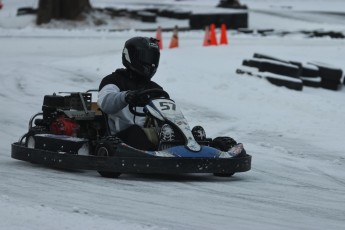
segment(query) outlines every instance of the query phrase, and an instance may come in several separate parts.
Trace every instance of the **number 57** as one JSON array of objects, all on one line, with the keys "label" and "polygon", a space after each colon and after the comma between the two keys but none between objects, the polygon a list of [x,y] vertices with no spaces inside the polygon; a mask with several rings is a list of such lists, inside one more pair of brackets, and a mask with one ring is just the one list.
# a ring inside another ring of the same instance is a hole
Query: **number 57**
[{"label": "number 57", "polygon": [[171,102],[160,102],[160,106],[162,111],[165,110],[175,110],[176,108],[176,107],[175,103]]}]

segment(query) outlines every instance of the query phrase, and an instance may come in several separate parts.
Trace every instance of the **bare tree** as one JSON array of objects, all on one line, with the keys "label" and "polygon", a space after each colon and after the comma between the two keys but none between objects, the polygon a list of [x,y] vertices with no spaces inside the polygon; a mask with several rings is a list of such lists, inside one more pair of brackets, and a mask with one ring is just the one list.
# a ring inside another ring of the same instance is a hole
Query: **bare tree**
[{"label": "bare tree", "polygon": [[79,18],[82,14],[83,13],[88,11],[92,8],[90,3],[89,0],[39,0],[39,4],[38,8],[37,17],[36,23],[39,25],[44,23],[48,23],[51,19],[64,19],[75,20]]}]

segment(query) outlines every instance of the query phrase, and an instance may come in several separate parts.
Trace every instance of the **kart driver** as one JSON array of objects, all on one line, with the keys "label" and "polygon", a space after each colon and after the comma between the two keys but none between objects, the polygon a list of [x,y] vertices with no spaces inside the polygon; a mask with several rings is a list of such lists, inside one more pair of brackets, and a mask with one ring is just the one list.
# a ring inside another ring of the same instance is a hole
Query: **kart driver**
[{"label": "kart driver", "polygon": [[145,150],[154,150],[155,146],[148,138],[146,134],[142,128],[145,121],[145,117],[135,116],[129,110],[128,104],[132,104],[136,97],[137,92],[148,89],[161,89],[163,88],[151,80],[158,68],[160,56],[160,51],[157,40],[153,38],[143,37],[133,37],[125,42],[122,54],[122,63],[127,68],[121,68],[117,69],[112,73],[103,78],[100,84],[97,103],[101,110],[108,115],[108,121],[111,134],[118,137],[127,144],[135,148]]}]

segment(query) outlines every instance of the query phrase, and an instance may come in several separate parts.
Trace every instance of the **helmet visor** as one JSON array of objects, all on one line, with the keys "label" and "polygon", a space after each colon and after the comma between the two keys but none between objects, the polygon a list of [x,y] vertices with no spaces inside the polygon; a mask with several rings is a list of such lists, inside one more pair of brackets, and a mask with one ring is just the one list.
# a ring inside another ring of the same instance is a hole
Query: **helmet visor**
[{"label": "helmet visor", "polygon": [[149,65],[152,66],[154,65],[157,68],[159,64],[160,54],[159,50],[152,48],[150,49],[138,49],[137,52],[137,60],[143,64]]}]

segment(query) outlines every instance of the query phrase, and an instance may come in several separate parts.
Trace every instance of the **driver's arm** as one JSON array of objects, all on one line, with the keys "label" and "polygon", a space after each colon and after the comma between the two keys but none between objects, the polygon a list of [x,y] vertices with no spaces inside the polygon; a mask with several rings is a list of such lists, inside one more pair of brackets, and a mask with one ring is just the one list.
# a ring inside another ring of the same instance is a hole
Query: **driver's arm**
[{"label": "driver's arm", "polygon": [[108,114],[112,114],[116,113],[120,111],[127,106],[127,104],[125,100],[125,98],[127,91],[120,91],[120,90],[116,85],[112,84],[107,84],[100,91],[99,90],[97,103],[101,110],[106,113]]}]

